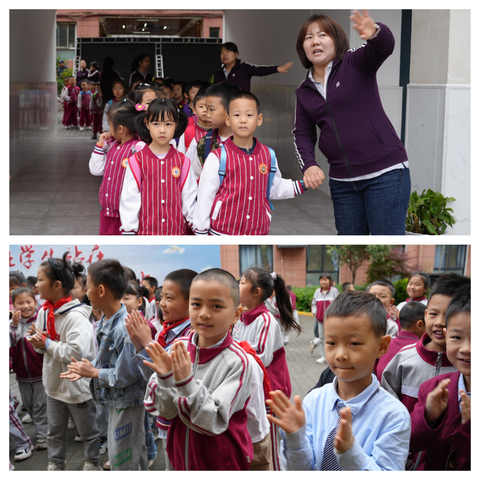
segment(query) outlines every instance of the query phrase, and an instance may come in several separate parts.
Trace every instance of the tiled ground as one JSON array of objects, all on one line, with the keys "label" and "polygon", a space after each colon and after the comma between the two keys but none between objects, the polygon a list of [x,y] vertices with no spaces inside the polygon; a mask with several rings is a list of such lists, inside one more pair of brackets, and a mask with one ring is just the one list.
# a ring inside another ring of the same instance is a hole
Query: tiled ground
[{"label": "tiled ground", "polygon": [[[309,342],[313,337],[314,317],[309,315],[300,315],[300,322],[303,330],[300,336],[290,333],[290,341],[286,348],[287,361],[291,378],[293,395],[299,395],[303,398],[310,389],[316,384],[321,373],[326,365],[318,365],[315,361],[318,355],[311,355],[309,351]],[[12,461],[15,451],[15,446],[10,443],[10,460],[14,465],[16,470],[45,470],[48,463],[47,450],[35,451],[29,459],[16,463]],[[74,438],[77,433],[76,429],[68,431],[68,443],[67,470],[81,470],[84,462],[83,451],[83,443],[74,442]],[[157,458],[150,470],[165,470],[165,463],[159,442],[157,442]],[[10,388],[13,395],[20,399],[18,387],[14,374],[10,374]],[[32,423],[24,425],[27,434],[34,440],[35,433]],[[108,460],[108,455],[104,454],[101,459],[101,465]],[[23,417],[24,413],[19,416]]]},{"label": "tiled ground", "polygon": [[[88,165],[95,143],[91,138],[91,130],[67,130],[62,126],[57,129],[58,135],[32,163],[17,174],[10,182],[10,235],[98,235],[100,205],[98,201],[98,191],[103,177],[95,177],[90,174]],[[293,199],[273,201],[272,223],[269,235],[336,235],[334,222],[332,201],[329,196],[315,189]]]}]

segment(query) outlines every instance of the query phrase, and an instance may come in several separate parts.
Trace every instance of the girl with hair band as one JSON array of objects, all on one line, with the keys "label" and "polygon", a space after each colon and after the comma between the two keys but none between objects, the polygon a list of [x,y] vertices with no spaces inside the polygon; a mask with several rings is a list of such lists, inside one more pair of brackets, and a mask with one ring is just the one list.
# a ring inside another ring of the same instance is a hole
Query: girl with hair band
[{"label": "girl with hair band", "polygon": [[[299,334],[302,327],[294,320],[290,297],[282,277],[259,267],[251,267],[244,272],[240,281],[240,302],[247,310],[235,325],[232,335],[235,341],[247,341],[256,352],[266,369],[270,382],[272,391],[279,389],[289,398],[291,394],[291,385],[285,353],[282,329],[287,332],[294,328]],[[271,424],[273,470],[281,470],[279,450],[280,435],[276,426]],[[264,303],[274,292],[280,316],[278,322]],[[267,406],[267,413],[271,413]]]},{"label": "girl with hair band", "polygon": [[192,172],[189,158],[177,151],[171,143],[184,132],[188,121],[185,115],[177,109],[175,102],[169,99],[154,99],[146,111],[142,110],[136,119],[137,130],[142,140],[148,144],[139,152],[129,158],[120,203],[121,230],[126,234],[151,235],[185,235],[192,222],[197,189],[195,178]]},{"label": "girl with hair band", "polygon": [[79,433],[83,440],[85,461],[83,470],[100,470],[98,463],[100,458],[98,429],[95,418],[96,410],[87,377],[76,383],[66,382],[60,378],[61,374],[68,371],[66,367],[74,358],[80,362],[83,357],[92,361],[95,357],[95,341],[94,330],[89,318],[91,309],[70,296],[70,292],[74,286],[76,278],[85,272],[83,266],[76,263],[71,264],[66,258],[71,252],[65,252],[62,258],[51,258],[41,263],[37,275],[37,286],[45,303],[38,313],[37,322],[33,324],[29,330],[31,336],[28,340],[36,351],[43,355],[43,383],[47,396],[47,408],[48,430],[47,442],[49,463],[47,470],[64,470],[67,454],[67,431],[69,411],[72,415]]},{"label": "girl with hair band", "polygon": [[157,91],[156,87],[146,83],[140,83],[130,90],[128,97],[135,105],[139,104],[144,110],[148,109],[148,105],[157,97]]},{"label": "girl with hair band", "polygon": [[99,192],[99,201],[101,206],[99,235],[119,235],[121,226],[119,209],[120,205],[120,197],[127,168],[127,159],[135,152],[137,142],[135,117],[138,113],[133,103],[125,99],[123,101],[113,104],[108,113],[108,120],[110,131],[102,134],[92,153],[89,165],[91,174],[97,176],[103,175],[103,180]]}]

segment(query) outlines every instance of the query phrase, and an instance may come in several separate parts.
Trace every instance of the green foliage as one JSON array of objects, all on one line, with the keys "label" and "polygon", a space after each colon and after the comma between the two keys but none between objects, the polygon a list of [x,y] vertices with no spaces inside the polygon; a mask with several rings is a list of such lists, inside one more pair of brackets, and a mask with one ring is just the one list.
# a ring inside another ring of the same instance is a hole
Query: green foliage
[{"label": "green foliage", "polygon": [[370,245],[367,250],[371,253],[370,262],[367,271],[368,282],[370,283],[381,278],[389,278],[396,275],[407,276],[410,270],[407,265],[407,262],[409,258],[407,253],[401,252],[398,247],[390,245]]},{"label": "green foliage", "polygon": [[[57,75],[57,70],[55,72],[56,79],[57,85],[57,95],[60,95],[63,88],[65,84],[64,82],[65,78],[70,77],[73,75],[73,69],[69,68],[66,68],[63,73],[62,72],[60,79]],[[60,60],[63,60],[67,66],[68,59],[67,58],[63,58],[59,55],[57,55],[56,69],[59,67],[58,66]]]},{"label": "green foliage", "polygon": [[329,255],[336,254],[340,265],[347,265],[352,273],[352,283],[355,283],[356,272],[363,262],[369,258],[371,254],[369,250],[371,246],[363,245],[337,245],[327,247],[327,252]]},{"label": "green foliage", "polygon": [[423,191],[420,195],[415,191],[411,193],[408,207],[406,223],[406,230],[410,232],[424,234],[437,235],[444,234],[447,226],[453,226],[456,222],[452,209],[447,207],[447,203],[457,200],[452,197],[445,197],[440,193],[429,189]]},{"label": "green foliage", "polygon": [[405,300],[409,297],[408,296],[406,289],[408,282],[408,278],[405,278],[394,282],[395,292],[395,304],[397,305],[402,302],[407,301]]},{"label": "green foliage", "polygon": [[314,293],[320,286],[308,286],[303,288],[296,287],[292,287],[292,291],[296,294],[297,298],[296,306],[298,311],[307,312],[311,312],[311,302],[313,298]]}]

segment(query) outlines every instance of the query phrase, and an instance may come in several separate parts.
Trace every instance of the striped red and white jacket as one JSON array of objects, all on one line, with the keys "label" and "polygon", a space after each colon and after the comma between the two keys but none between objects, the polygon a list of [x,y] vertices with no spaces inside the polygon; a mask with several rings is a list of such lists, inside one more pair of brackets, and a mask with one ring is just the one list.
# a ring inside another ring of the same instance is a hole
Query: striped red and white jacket
[{"label": "striped red and white jacket", "polygon": [[153,374],[146,389],[145,406],[149,412],[172,420],[167,439],[167,455],[175,470],[248,470],[253,456],[253,445],[247,429],[247,406],[251,393],[252,360],[241,347],[234,342],[229,333],[220,345],[209,348],[201,348],[197,346],[198,333],[192,332],[189,337],[183,339],[191,358],[192,366],[192,373],[182,381],[175,382],[172,371],[162,375]]},{"label": "striped red and white jacket", "polygon": [[133,149],[138,140],[132,139],[121,145],[117,140],[111,143],[105,143],[103,147],[95,146],[89,162],[90,173],[95,176],[104,176],[99,191],[99,201],[103,209],[103,214],[108,217],[119,217],[120,196],[122,191],[126,168],[124,160],[129,158],[133,154]]},{"label": "striped red and white jacket", "polygon": [[326,311],[328,307],[332,302],[339,294],[338,289],[330,285],[328,292],[323,292],[321,288],[318,288],[315,292],[311,304],[311,311],[313,315],[315,315],[318,321],[323,322],[324,317]]},{"label": "striped red and white jacket", "polygon": [[120,229],[127,233],[135,232],[139,235],[185,235],[187,231],[187,223],[191,225],[197,189],[196,182],[190,168],[190,159],[171,146],[166,156],[160,158],[151,151],[146,145],[141,151],[136,153],[135,156],[139,169],[135,171],[132,159],[129,159],[120,201],[120,216],[122,225]]}]

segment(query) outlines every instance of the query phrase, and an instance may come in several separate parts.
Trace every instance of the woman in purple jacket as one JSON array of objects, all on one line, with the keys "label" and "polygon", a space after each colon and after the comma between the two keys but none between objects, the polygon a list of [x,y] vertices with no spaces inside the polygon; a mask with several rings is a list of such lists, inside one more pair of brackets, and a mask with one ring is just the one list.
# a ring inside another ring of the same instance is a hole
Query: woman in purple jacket
[{"label": "woman in purple jacket", "polygon": [[237,58],[239,53],[238,48],[233,42],[227,42],[222,44],[220,54],[222,62],[222,67],[214,74],[214,84],[226,81],[237,85],[241,90],[250,91],[250,81],[252,76],[264,76],[276,73],[287,73],[293,64],[293,61],[281,66],[273,65],[269,66],[263,65],[254,65],[244,62]]},{"label": "woman in purple jacket", "polygon": [[77,86],[81,88],[81,84],[85,79],[86,81],[89,71],[85,60],[81,60],[80,63],[80,68],[77,73],[76,78],[77,82]]},{"label": "woman in purple jacket", "polygon": [[354,27],[366,43],[359,48],[350,50],[346,34],[336,21],[326,15],[313,15],[305,22],[297,38],[297,52],[304,67],[308,69],[307,77],[296,90],[295,127],[293,131],[296,155],[304,175],[305,186],[316,189],[326,177],[315,161],[316,126],[321,130],[318,146],[327,159],[330,166],[330,192],[334,207],[335,223],[339,235],[404,235],[406,214],[410,195],[410,176],[406,151],[384,111],[380,99],[375,73],[394,50],[394,38],[387,26],[375,23],[366,10],[362,14],[355,10],[350,18],[354,23]]}]

